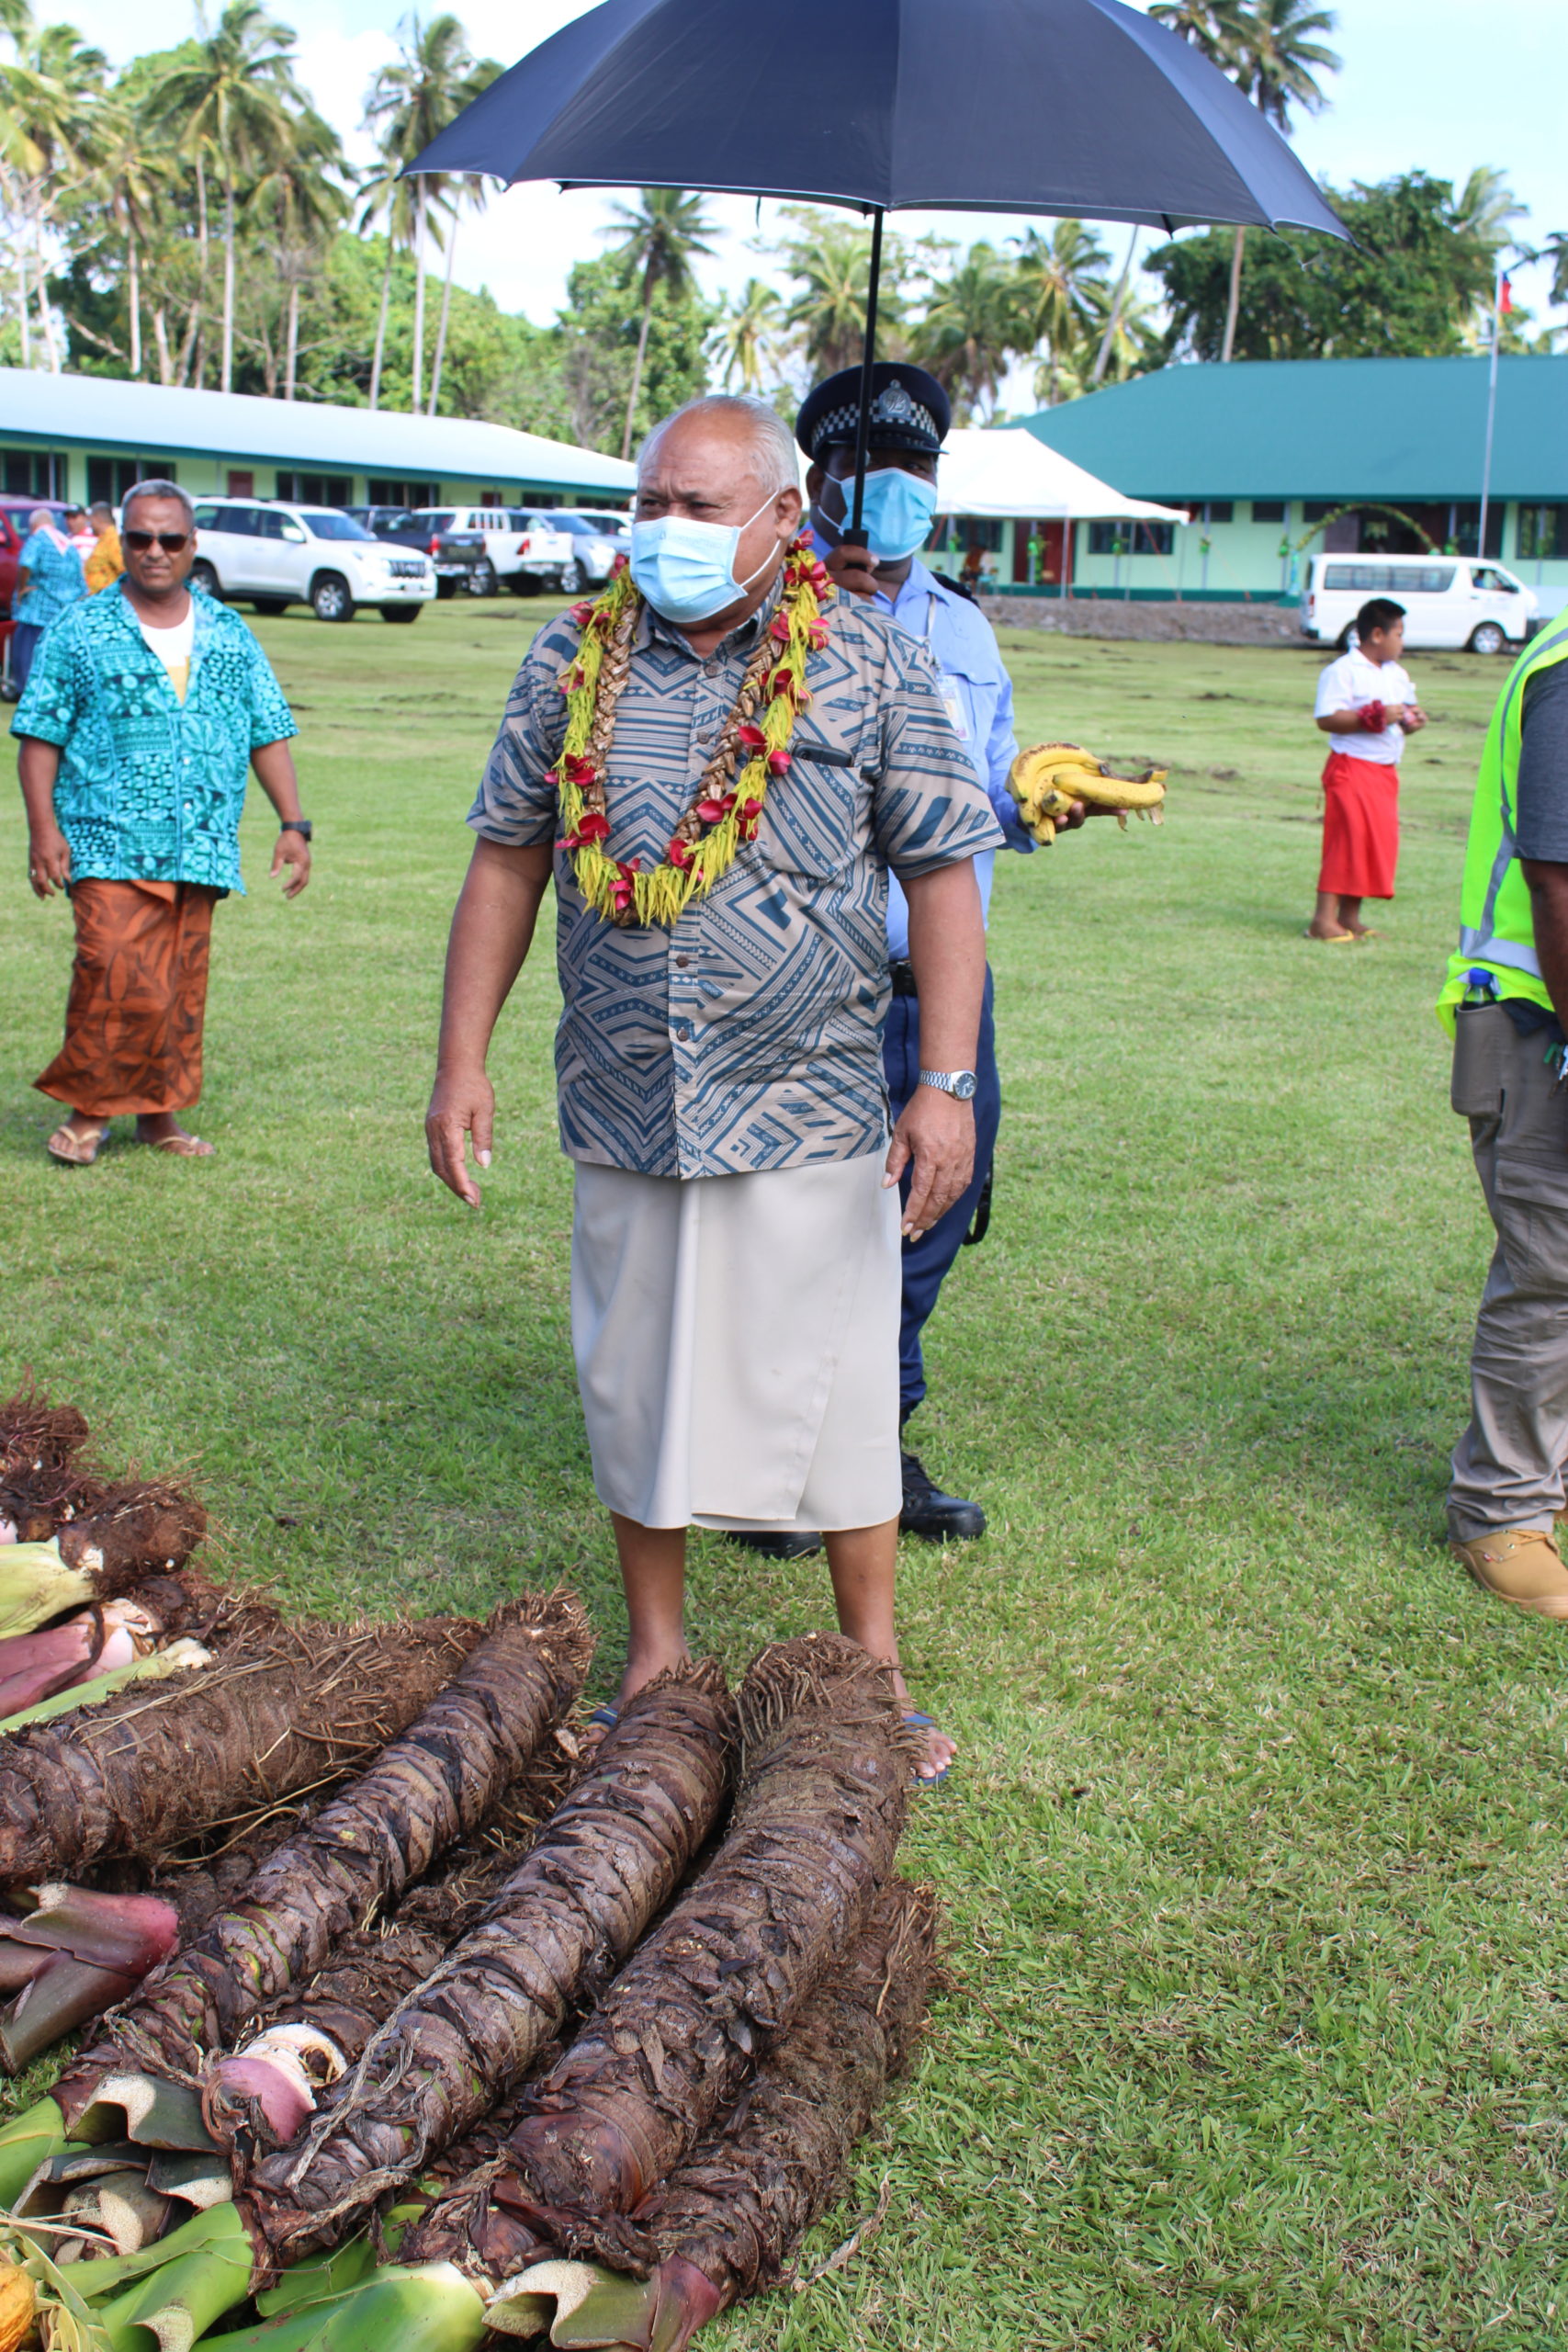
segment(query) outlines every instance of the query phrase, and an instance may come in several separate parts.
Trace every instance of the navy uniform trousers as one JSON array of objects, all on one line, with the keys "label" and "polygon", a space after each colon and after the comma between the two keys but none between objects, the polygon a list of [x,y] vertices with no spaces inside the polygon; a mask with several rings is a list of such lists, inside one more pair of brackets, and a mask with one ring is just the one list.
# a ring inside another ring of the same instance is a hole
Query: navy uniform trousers
[{"label": "navy uniform trousers", "polygon": [[[962,1198],[919,1239],[903,1243],[900,1346],[900,1400],[902,1416],[909,1415],[926,1396],[921,1343],[922,1330],[935,1306],[941,1286],[969,1230],[993,1158],[998,1130],[1001,1103],[994,1031],[992,974],[987,967],[976,1066],[976,1155],[973,1180]],[[918,1086],[920,1065],[919,1001],[912,994],[893,996],[884,1032],[885,1068],[894,1121],[900,1115]],[[901,1190],[907,1201],[910,1180],[907,1173]]]}]

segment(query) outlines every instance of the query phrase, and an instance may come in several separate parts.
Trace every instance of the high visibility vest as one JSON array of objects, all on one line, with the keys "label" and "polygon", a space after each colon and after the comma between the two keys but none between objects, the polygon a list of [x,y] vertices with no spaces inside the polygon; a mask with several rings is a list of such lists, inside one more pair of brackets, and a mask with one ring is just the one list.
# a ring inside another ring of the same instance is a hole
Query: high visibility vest
[{"label": "high visibility vest", "polygon": [[1535,949],[1531,900],[1516,846],[1515,820],[1525,685],[1530,677],[1568,658],[1568,616],[1564,616],[1524,650],[1515,663],[1495,706],[1480,766],[1472,809],[1461,895],[1460,944],[1450,962],[1438,1005],[1438,1015],[1452,1035],[1455,1008],[1472,989],[1483,990],[1487,998],[1525,998],[1550,1009],[1551,1001]]}]

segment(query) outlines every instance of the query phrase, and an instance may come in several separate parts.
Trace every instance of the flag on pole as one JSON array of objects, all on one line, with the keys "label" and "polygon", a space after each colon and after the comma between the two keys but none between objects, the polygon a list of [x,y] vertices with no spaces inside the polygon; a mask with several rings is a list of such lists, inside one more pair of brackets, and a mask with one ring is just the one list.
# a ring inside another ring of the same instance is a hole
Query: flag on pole
[{"label": "flag on pole", "polygon": [[1510,314],[1513,309],[1513,305],[1510,278],[1506,274],[1499,280],[1498,309],[1500,315],[1506,316]]}]

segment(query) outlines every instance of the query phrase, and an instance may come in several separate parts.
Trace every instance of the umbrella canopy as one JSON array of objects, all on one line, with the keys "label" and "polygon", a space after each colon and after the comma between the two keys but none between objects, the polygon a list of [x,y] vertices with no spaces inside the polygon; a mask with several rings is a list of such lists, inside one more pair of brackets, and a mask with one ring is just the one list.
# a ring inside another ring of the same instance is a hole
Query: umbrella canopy
[{"label": "umbrella canopy", "polygon": [[1118,0],[604,0],[502,74],[419,154],[410,171],[558,180],[562,187],[655,186],[846,204],[873,215],[873,239],[850,541],[860,544],[883,222],[887,209],[920,208],[1089,217],[1174,228],[1202,222],[1300,227],[1346,236],[1304,169],[1256,107],[1190,44]]},{"label": "umbrella canopy", "polygon": [[795,0],[775,8],[750,0],[604,0],[502,74],[422,152],[412,169],[583,186],[656,186],[846,204],[874,211],[918,207],[1087,217],[1173,229],[1203,221],[1301,227],[1345,235],[1310,176],[1258,109],[1192,47],[1120,0]]}]

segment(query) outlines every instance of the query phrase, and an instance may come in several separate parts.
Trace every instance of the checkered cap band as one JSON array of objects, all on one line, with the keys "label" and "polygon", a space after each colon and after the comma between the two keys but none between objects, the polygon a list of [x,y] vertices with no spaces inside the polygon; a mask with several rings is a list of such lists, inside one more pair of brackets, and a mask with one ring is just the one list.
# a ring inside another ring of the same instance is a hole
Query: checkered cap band
[{"label": "checkered cap band", "polygon": [[[942,436],[931,411],[913,397],[903,384],[896,381],[886,386],[874,398],[870,411],[872,432],[883,431],[908,437],[910,446],[941,448]],[[860,408],[857,399],[824,413],[812,434],[811,454],[814,460],[824,447],[855,442]]]}]

